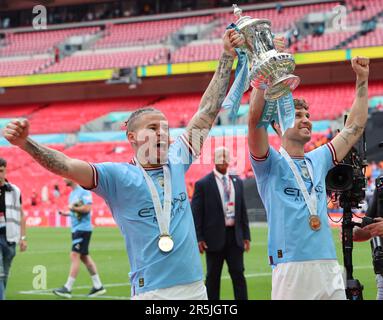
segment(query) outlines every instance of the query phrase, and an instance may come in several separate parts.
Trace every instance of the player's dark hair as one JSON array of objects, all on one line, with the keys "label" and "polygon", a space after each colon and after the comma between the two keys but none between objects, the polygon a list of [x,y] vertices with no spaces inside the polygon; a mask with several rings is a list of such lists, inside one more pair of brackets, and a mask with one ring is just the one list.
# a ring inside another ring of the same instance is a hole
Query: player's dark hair
[{"label": "player's dark hair", "polygon": [[305,99],[301,98],[297,99],[293,99],[294,103],[295,109],[303,109],[307,110],[309,109],[309,105],[307,103]]},{"label": "player's dark hair", "polygon": [[[309,110],[309,106],[304,98],[295,98],[297,99],[293,99],[295,109],[298,110],[302,109]],[[278,134],[278,133],[275,127],[275,120],[271,121],[271,126],[276,133]]]}]

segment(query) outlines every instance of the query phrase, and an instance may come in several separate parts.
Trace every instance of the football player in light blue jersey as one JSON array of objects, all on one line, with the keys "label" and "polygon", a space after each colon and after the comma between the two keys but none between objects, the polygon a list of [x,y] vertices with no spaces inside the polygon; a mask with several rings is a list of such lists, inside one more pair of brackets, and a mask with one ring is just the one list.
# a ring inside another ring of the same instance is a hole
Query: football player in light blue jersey
[{"label": "football player in light blue jersey", "polygon": [[93,285],[87,297],[95,297],[104,294],[106,291],[103,286],[97,271],[97,268],[95,263],[89,254],[89,246],[92,233],[91,215],[92,205],[92,196],[91,192],[80,187],[79,185],[68,179],[64,179],[66,185],[72,189],[72,190],[69,196],[69,212],[59,212],[59,214],[71,217],[72,249],[70,255],[71,263],[70,272],[67,281],[63,287],[53,290],[53,293],[61,297],[71,298],[72,287],[77,277],[80,267],[80,262],[83,262],[90,274],[92,279]]},{"label": "football player in light blue jersey", "polygon": [[59,152],[40,145],[28,137],[28,121],[15,120],[8,124],[4,131],[5,138],[11,143],[26,151],[39,163],[52,172],[72,180],[87,189],[92,189],[105,199],[125,239],[130,265],[131,292],[134,299],[207,299],[191,208],[187,196],[185,181],[185,174],[194,156],[198,155],[205,140],[221,108],[229,83],[231,71],[236,53],[234,48],[244,43],[243,37],[233,30],[227,30],[223,38],[223,49],[216,72],[203,96],[198,110],[189,123],[184,133],[170,145],[167,119],[162,112],[152,108],[138,110],[132,114],[127,122],[127,137],[135,152],[135,161],[131,163],[104,163],[91,165],[84,161],[70,158]]},{"label": "football player in light blue jersey", "polygon": [[265,104],[264,90],[254,89],[251,96],[249,122],[249,150],[251,154],[251,160],[259,192],[267,212],[268,228],[268,252],[270,263],[273,267],[272,278],[272,299],[345,299],[345,290],[341,270],[336,259],[336,254],[327,215],[327,204],[325,180],[328,170],[344,158],[361,136],[367,121],[368,109],[368,94],[369,58],[357,57],[352,59],[351,64],[356,76],[356,96],[344,128],[331,142],[308,153],[304,153],[304,145],[311,140],[312,123],[309,118],[309,107],[303,99],[294,99],[296,114],[294,127],[286,130],[283,137],[280,126],[276,123],[272,124],[281,139],[282,148],[279,152],[269,146],[267,132],[264,127],[257,128]]}]

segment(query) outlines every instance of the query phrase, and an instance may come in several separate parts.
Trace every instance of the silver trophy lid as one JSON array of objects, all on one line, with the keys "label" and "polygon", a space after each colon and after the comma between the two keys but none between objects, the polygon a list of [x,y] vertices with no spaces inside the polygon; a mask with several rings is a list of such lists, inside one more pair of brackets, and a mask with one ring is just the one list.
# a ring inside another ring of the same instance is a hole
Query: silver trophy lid
[{"label": "silver trophy lid", "polygon": [[242,9],[241,9],[235,4],[233,4],[233,10],[234,14],[238,19],[236,22],[236,24],[240,30],[246,27],[247,26],[255,24],[263,24],[265,23],[271,26],[271,24],[270,20],[264,19],[256,19],[249,16],[242,16]]}]

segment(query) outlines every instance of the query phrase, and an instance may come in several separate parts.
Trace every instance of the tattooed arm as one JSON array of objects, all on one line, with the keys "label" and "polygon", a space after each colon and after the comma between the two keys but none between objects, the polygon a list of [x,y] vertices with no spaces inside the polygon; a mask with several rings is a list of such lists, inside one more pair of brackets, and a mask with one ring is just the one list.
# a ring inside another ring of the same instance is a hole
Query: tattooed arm
[{"label": "tattooed arm", "polygon": [[367,121],[368,113],[368,87],[369,65],[369,59],[362,57],[356,57],[351,60],[353,70],[357,74],[356,87],[356,96],[349,115],[347,119],[344,127],[341,131],[332,141],[332,143],[336,151],[337,161],[342,161],[352,147],[359,139],[363,133]]},{"label": "tattooed arm", "polygon": [[198,110],[189,123],[186,129],[186,137],[188,141],[198,155],[201,151],[204,140],[206,139],[211,128],[220,110],[228,88],[232,67],[236,54],[234,48],[244,43],[243,38],[236,32],[233,30],[227,30],[223,38],[224,50],[221,56],[217,69],[212,79],[201,100]]},{"label": "tattooed arm", "polygon": [[30,155],[42,166],[51,172],[74,181],[82,186],[86,188],[90,188],[94,187],[93,182],[93,174],[92,169],[87,162],[67,157],[66,155],[60,152],[42,145],[29,138],[29,124],[27,120],[13,120],[4,128],[4,136],[10,143],[19,147]]}]

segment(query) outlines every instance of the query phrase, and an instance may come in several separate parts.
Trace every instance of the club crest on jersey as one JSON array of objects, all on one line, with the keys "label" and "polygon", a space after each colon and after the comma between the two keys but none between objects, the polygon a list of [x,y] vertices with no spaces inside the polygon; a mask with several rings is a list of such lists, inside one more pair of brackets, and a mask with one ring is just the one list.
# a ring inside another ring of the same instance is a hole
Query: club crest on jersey
[{"label": "club crest on jersey", "polygon": [[306,179],[310,179],[310,175],[307,167],[305,164],[301,164],[301,168],[302,176]]}]

